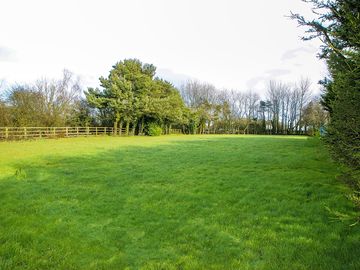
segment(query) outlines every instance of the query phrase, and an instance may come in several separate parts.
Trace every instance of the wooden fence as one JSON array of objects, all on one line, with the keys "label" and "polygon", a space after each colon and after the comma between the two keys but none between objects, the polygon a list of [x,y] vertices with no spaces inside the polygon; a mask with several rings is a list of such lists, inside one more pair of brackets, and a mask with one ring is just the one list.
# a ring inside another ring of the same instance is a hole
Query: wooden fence
[{"label": "wooden fence", "polygon": [[0,140],[17,140],[22,139],[45,138],[53,138],[68,137],[87,136],[110,135],[114,135],[114,129],[109,127],[0,127]]},{"label": "wooden fence", "polygon": [[170,134],[183,134],[182,130],[180,129],[170,129],[169,133],[170,131]]},{"label": "wooden fence", "polygon": [[[124,127],[120,132],[120,128],[115,130],[111,127],[0,127],[0,140],[21,140],[25,139],[46,138],[56,138],[69,137],[92,136],[100,136],[109,135],[126,136],[126,131]],[[181,134],[181,130],[176,129],[172,129],[170,134]],[[135,134],[129,133],[130,136]]]}]

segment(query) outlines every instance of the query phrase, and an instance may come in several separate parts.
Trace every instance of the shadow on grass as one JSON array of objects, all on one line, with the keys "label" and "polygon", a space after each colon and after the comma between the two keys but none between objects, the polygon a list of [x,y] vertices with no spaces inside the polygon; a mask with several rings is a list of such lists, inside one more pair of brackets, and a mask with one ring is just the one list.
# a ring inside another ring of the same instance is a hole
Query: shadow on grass
[{"label": "shadow on grass", "polygon": [[335,207],[351,211],[351,207],[344,197],[345,188],[336,181],[334,175],[339,171],[332,166],[327,155],[315,140],[274,137],[269,138],[263,137],[215,137],[207,136],[197,140],[179,140],[175,138],[167,144],[160,144],[149,147],[135,146],[123,147],[86,156],[47,156],[36,163],[24,162],[12,164],[20,172],[0,181],[0,269],[126,269],[227,269],[360,269],[358,256],[360,230],[340,223],[331,223],[324,206]]}]

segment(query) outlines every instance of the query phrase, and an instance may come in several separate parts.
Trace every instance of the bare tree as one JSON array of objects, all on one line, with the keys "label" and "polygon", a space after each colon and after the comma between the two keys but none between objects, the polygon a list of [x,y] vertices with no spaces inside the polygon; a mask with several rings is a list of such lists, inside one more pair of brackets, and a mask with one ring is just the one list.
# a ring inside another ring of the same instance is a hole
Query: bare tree
[{"label": "bare tree", "polygon": [[44,110],[45,118],[45,125],[48,126],[60,125],[64,125],[66,121],[69,117],[73,106],[80,96],[81,90],[80,82],[79,78],[74,78],[74,74],[67,70],[63,70],[63,77],[59,80],[50,80],[46,78],[41,79],[37,81],[34,87],[35,91],[39,92],[42,97],[42,106]]},{"label": "bare tree", "polygon": [[258,107],[258,103],[260,100],[260,96],[256,93],[250,90],[244,94],[244,116],[246,125],[244,131],[244,133],[250,133],[249,128],[253,121],[257,121]]},{"label": "bare tree", "polygon": [[302,115],[302,111],[304,107],[309,101],[311,96],[310,87],[310,81],[307,79],[301,79],[299,83],[293,88],[288,84],[282,83],[283,82],[270,81],[267,94],[268,99],[271,104],[272,119],[273,133],[277,134],[280,133],[287,134],[295,132],[300,133],[302,128],[301,125]]},{"label": "bare tree", "polygon": [[8,108],[10,108],[12,113],[12,125],[21,126],[61,126],[66,125],[68,119],[72,118],[71,114],[76,103],[79,99],[81,90],[79,79],[74,77],[72,73],[67,70],[64,70],[62,78],[58,80],[51,80],[44,78],[38,81],[33,85],[13,85],[7,92],[7,98]]},{"label": "bare tree", "polygon": [[310,89],[311,83],[309,79],[307,78],[301,78],[297,85],[296,86],[296,91],[298,92],[299,104],[299,118],[296,127],[297,133],[299,133],[300,132],[302,127],[301,128],[302,115],[303,109],[305,105],[307,105],[311,98],[311,93]]},{"label": "bare tree", "polygon": [[244,133],[262,133],[285,134],[299,133],[303,130],[302,123],[302,117],[303,109],[308,103],[311,95],[310,90],[310,81],[307,79],[301,79],[296,85],[292,86],[289,84],[278,81],[270,81],[268,87],[266,100],[260,101],[260,96],[255,92],[251,91],[243,92],[239,92],[235,90],[217,90],[213,85],[196,81],[188,81],[181,87],[180,92],[184,99],[187,105],[197,113],[199,120],[199,133],[206,131],[226,133],[238,133],[241,131]]},{"label": "bare tree", "polygon": [[279,123],[280,119],[280,110],[282,93],[283,85],[281,82],[271,81],[269,83],[268,90],[267,94],[268,98],[272,105],[271,107],[272,113],[272,117],[273,115],[272,121],[273,133],[278,134],[280,129]]}]

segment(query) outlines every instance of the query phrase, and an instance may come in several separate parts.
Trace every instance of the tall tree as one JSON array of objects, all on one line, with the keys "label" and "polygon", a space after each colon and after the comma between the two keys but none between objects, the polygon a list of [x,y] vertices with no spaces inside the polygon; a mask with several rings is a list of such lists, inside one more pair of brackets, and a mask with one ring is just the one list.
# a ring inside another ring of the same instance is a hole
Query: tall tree
[{"label": "tall tree", "polygon": [[326,59],[330,73],[330,77],[323,80],[325,91],[322,102],[330,113],[330,122],[328,128],[328,140],[334,153],[337,158],[353,168],[360,168],[360,157],[358,153],[360,146],[360,84],[359,80],[360,76],[360,2],[356,0],[339,0],[327,1],[311,0],[313,11],[317,18],[313,20],[309,20],[298,14],[292,14],[292,18],[296,19],[300,25],[306,26],[308,35],[303,38],[305,40],[316,38],[320,38],[323,43],[320,57]]},{"label": "tall tree", "polygon": [[[299,25],[305,26],[307,35],[302,39],[306,40],[320,38],[323,43],[321,49],[320,57],[327,61],[330,76],[322,81],[325,91],[321,101],[330,114],[330,121],[328,126],[326,139],[335,158],[347,165],[353,169],[353,174],[358,180],[359,190],[360,187],[360,87],[360,1],[356,0],[331,0],[326,1],[314,0],[308,0],[312,5],[312,9],[317,19],[308,20],[299,14],[292,14],[292,18],[298,21]],[[358,197],[357,202],[360,208],[360,198]]]},{"label": "tall tree", "polygon": [[301,78],[301,79],[297,85],[296,86],[296,90],[298,93],[297,97],[299,98],[299,118],[296,127],[298,133],[301,131],[302,115],[303,110],[309,101],[311,97],[310,87],[311,83],[309,79],[305,78]]},{"label": "tall tree", "polygon": [[63,71],[63,75],[61,79],[56,80],[52,80],[45,78],[38,80],[32,88],[32,91],[37,92],[41,96],[41,100],[39,100],[39,105],[43,112],[43,125],[48,126],[61,126],[65,125],[68,119],[71,118],[72,109],[75,103],[79,100],[79,96],[81,91],[81,87],[79,78],[76,78],[73,73],[65,69]]},{"label": "tall tree", "polygon": [[109,110],[112,114],[112,118],[115,132],[119,128],[120,134],[125,121],[126,127],[126,134],[129,134],[130,122],[135,126],[139,116],[139,102],[142,92],[147,91],[154,72],[151,65],[143,65],[138,59],[126,59],[115,64],[109,74],[107,78],[101,77],[99,79],[101,84],[102,90],[98,89],[89,88],[85,93],[87,100],[92,106],[101,110],[105,108]]},{"label": "tall tree", "polygon": [[163,126],[168,133],[172,124],[176,123],[178,124],[182,123],[183,109],[184,105],[177,90],[169,83],[158,78],[154,78],[156,69],[152,64],[144,64],[136,59],[126,59],[114,65],[107,78],[100,77],[101,89],[97,89],[89,88],[85,93],[87,100],[93,107],[97,108],[100,112],[105,110],[110,111],[115,131],[120,126],[120,133],[124,122],[127,136],[130,132],[130,127],[132,127],[132,133],[135,133],[136,129],[142,134],[147,123],[154,122]]}]

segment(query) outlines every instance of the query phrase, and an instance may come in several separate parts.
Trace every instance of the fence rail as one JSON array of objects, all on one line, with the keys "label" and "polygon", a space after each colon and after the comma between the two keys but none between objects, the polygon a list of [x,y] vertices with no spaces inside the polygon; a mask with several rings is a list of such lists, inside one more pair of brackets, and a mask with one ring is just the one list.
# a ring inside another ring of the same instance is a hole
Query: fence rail
[{"label": "fence rail", "polygon": [[114,129],[110,127],[0,127],[0,140],[14,140],[21,139],[44,138],[51,138],[68,137],[87,136],[114,135]]},{"label": "fence rail", "polygon": [[[122,136],[126,135],[126,129],[124,128],[121,129],[117,128],[116,130],[112,127],[0,127],[0,140],[22,140],[26,139],[47,138],[77,137],[84,136],[98,136],[113,135]],[[170,134],[180,134],[183,132],[179,129],[171,129]],[[135,135],[131,131],[128,135]]]},{"label": "fence rail", "polygon": [[170,129],[169,133],[172,134],[183,134],[183,133],[181,129]]}]

